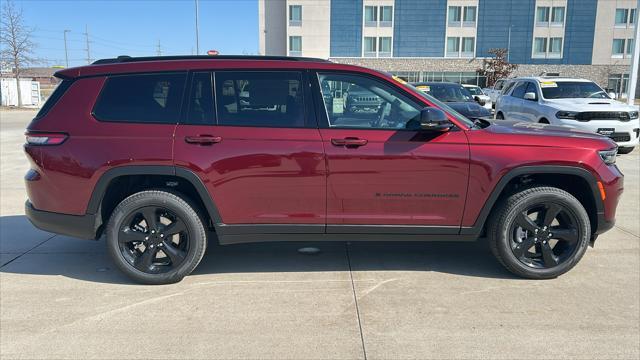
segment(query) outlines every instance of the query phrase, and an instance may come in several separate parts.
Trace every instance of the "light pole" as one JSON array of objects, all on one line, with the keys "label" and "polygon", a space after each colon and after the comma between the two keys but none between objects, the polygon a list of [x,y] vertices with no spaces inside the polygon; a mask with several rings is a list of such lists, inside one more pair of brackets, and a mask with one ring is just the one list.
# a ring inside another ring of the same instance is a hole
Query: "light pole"
[{"label": "light pole", "polygon": [[63,32],[64,36],[64,40],[65,58],[66,68],[70,67],[69,66],[68,54],[67,45],[67,33],[71,31],[69,30],[64,30]]},{"label": "light pole", "polygon": [[198,0],[195,0],[195,22],[196,42],[196,55],[199,55],[199,26],[198,22],[199,12],[199,4]]},{"label": "light pole", "polygon": [[627,95],[627,101],[629,105],[634,105],[635,98],[636,94],[636,90],[638,79],[638,74],[640,58],[640,25],[637,23],[640,17],[638,13],[640,10],[640,0],[638,0],[635,15],[635,25],[634,48],[633,56],[632,58],[629,76],[630,82],[629,80]]}]

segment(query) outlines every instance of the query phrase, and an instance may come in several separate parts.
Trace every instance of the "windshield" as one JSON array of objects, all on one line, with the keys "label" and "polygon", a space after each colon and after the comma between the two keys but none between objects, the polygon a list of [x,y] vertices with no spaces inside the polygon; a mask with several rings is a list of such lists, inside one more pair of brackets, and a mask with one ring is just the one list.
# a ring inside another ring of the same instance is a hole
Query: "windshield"
[{"label": "windshield", "polygon": [[556,99],[579,98],[591,98],[608,99],[609,97],[606,92],[593,82],[563,81],[556,82],[554,81],[541,81],[540,84],[543,96],[546,99]]},{"label": "windshield", "polygon": [[466,90],[472,95],[484,95],[484,94],[479,87],[475,87],[476,86],[472,87],[465,87]]},{"label": "windshield", "polygon": [[473,121],[469,120],[464,116],[456,111],[452,108],[441,101],[430,95],[418,89],[414,86],[408,83],[404,83],[405,86],[415,91],[430,102],[437,106],[439,108],[452,116],[469,127],[469,128],[473,127]]},{"label": "windshield", "polygon": [[461,86],[441,85],[435,84],[437,85],[431,85],[428,93],[439,100],[445,102],[468,102],[473,101],[471,94],[465,89]]}]

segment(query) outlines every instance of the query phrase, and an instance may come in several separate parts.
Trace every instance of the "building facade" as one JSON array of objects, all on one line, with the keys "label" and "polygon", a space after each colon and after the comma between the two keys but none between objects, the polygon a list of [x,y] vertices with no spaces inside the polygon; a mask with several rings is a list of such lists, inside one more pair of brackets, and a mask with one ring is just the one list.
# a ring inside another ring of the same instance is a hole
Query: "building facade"
[{"label": "building facade", "polygon": [[483,85],[484,79],[476,73],[492,48],[508,48],[509,61],[520,65],[515,75],[539,75],[543,73],[558,73],[562,76],[571,76],[589,78],[616,92],[625,92],[628,80],[628,71],[633,51],[634,28],[638,17],[637,0],[259,0],[260,53],[266,55],[283,55],[328,58],[334,61],[366,66],[394,73],[413,81],[451,81]]}]

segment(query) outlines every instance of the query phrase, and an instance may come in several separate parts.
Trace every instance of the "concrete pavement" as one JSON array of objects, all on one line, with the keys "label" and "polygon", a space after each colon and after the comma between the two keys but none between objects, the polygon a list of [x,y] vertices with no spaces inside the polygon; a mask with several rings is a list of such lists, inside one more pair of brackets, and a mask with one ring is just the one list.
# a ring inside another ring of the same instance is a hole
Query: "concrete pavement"
[{"label": "concrete pavement", "polygon": [[[33,112],[0,112],[0,336],[0,359],[25,358],[178,358],[367,359],[478,358],[604,358],[637,359],[640,355],[640,150],[617,159],[625,176],[626,189],[619,208],[617,226],[600,238],[575,269],[555,280],[532,281],[515,278],[501,268],[482,243],[412,243],[250,244],[210,248],[196,272],[177,285],[143,286],[133,284],[116,270],[107,257],[104,241],[90,242],[50,234],[34,229],[23,215],[24,187],[21,179],[28,167],[21,149],[23,128]],[[320,247],[319,255],[299,255],[295,249],[307,245]]]}]

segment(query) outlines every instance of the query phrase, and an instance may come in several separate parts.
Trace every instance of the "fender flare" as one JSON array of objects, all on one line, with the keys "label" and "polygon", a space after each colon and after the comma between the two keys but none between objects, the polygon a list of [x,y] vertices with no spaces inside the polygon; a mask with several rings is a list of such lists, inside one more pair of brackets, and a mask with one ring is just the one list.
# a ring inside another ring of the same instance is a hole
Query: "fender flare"
[{"label": "fender flare", "polygon": [[[557,165],[545,165],[541,166],[524,166],[515,168],[506,173],[497,183],[483,206],[472,227],[463,227],[460,234],[480,234],[486,222],[498,199],[503,192],[509,182],[516,177],[524,175],[551,174],[570,175],[578,176],[585,180],[591,189],[597,213],[595,218],[600,219],[604,214],[604,204],[602,199],[601,199],[596,177],[589,171],[581,167]],[[591,229],[595,231],[598,229]]]},{"label": "fender flare", "polygon": [[191,170],[171,165],[133,165],[129,166],[121,166],[110,169],[103,173],[97,181],[91,196],[87,207],[86,214],[94,215],[99,213],[101,204],[107,189],[113,180],[121,176],[144,175],[157,175],[174,176],[183,179],[191,184],[196,190],[206,208],[208,214],[214,223],[218,224],[222,223],[222,219],[213,199],[201,179]]}]

